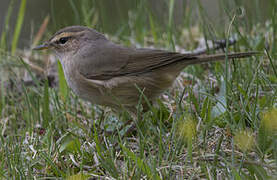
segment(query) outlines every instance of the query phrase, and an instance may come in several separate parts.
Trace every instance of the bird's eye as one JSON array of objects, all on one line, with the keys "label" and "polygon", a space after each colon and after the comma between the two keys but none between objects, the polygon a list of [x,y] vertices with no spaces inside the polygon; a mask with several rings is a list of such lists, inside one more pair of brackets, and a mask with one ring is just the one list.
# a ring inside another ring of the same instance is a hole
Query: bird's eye
[{"label": "bird's eye", "polygon": [[63,37],[59,39],[58,43],[60,44],[64,44],[68,41],[69,37]]}]

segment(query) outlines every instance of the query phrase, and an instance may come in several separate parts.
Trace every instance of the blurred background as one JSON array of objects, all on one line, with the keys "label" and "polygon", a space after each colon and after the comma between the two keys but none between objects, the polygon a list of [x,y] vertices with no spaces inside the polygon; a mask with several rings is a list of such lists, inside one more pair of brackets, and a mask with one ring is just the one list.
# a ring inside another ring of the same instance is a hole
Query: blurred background
[{"label": "blurred background", "polygon": [[[145,0],[103,0],[99,1],[95,0],[86,0],[82,1],[70,0],[47,0],[27,0],[26,5],[25,14],[23,24],[19,38],[18,47],[23,48],[29,48],[32,43],[34,35],[38,30],[46,16],[50,16],[49,24],[47,27],[47,32],[52,33],[62,27],[70,25],[88,25],[102,32],[117,36],[125,35],[129,36],[132,28],[138,31],[145,31],[145,33],[138,33],[143,35],[148,31],[147,26],[151,26],[153,22],[157,25],[157,31],[166,32],[170,23],[171,32],[176,34],[180,32],[179,30],[191,27],[199,23],[203,23],[203,27],[208,28],[210,32],[215,28],[219,27],[219,33],[225,29],[222,25],[227,26],[234,14],[238,14],[238,18],[240,19],[240,23],[244,23],[246,27],[250,27],[251,23],[260,23],[264,24],[271,15],[272,9],[271,1],[249,0],[235,0],[231,1],[213,0]],[[13,34],[14,27],[17,21],[21,0],[6,0],[0,2],[0,36],[3,31],[9,32],[6,40],[8,45]],[[206,33],[206,37],[211,38],[216,33]],[[168,8],[173,5],[173,8]],[[138,42],[143,41],[138,39]],[[138,28],[142,26],[145,28]]]}]

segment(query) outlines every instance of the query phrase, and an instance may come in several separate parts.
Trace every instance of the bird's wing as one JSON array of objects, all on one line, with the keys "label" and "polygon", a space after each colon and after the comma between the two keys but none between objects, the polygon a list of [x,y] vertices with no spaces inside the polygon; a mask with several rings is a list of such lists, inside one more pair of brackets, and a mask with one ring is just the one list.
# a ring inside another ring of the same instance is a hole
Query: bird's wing
[{"label": "bird's wing", "polygon": [[[85,50],[84,55],[79,64],[79,71],[84,77],[88,79],[99,80],[107,80],[115,77],[132,75],[136,75],[154,70],[160,68],[181,62],[179,70],[185,67],[186,65],[203,63],[213,61],[223,60],[226,58],[226,54],[206,55],[201,55],[201,56],[190,53],[186,54],[183,54],[175,52],[170,52],[162,50],[144,49],[127,48],[119,45],[114,44],[108,41],[104,43],[103,42],[96,45],[92,45],[89,50]],[[257,54],[257,52],[248,52],[244,53],[232,53],[228,54],[228,58],[232,59],[237,58],[242,58],[251,56]]]},{"label": "bird's wing", "polygon": [[79,66],[79,71],[82,75],[88,79],[101,80],[107,80],[115,77],[129,75],[136,75],[147,72],[172,63],[185,58],[186,56],[189,60],[189,54],[185,55],[178,53],[159,50],[145,49],[138,49],[128,48],[117,45],[110,43],[105,46],[103,44],[96,47],[92,47],[90,51],[86,50],[87,54],[83,56],[84,57],[78,61],[80,61]]}]

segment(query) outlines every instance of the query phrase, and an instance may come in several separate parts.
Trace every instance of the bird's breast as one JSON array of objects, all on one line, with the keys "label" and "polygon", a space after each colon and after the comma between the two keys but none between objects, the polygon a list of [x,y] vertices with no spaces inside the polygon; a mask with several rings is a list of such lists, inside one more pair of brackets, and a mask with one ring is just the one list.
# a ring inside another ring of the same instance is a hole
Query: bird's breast
[{"label": "bird's breast", "polygon": [[73,62],[62,62],[63,69],[66,81],[68,85],[76,95],[85,100],[98,104],[102,104],[101,101],[101,93],[99,88],[92,86],[87,81],[78,71]]}]

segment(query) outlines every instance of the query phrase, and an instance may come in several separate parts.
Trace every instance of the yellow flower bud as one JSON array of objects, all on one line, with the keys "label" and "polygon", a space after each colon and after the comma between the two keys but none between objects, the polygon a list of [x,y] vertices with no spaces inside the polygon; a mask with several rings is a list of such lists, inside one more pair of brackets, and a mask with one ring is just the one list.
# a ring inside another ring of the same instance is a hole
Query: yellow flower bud
[{"label": "yellow flower bud", "polygon": [[251,149],[253,147],[255,140],[252,132],[248,130],[244,130],[240,131],[236,133],[234,138],[234,142],[237,147],[244,152]]}]

